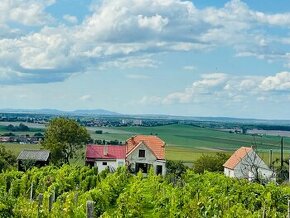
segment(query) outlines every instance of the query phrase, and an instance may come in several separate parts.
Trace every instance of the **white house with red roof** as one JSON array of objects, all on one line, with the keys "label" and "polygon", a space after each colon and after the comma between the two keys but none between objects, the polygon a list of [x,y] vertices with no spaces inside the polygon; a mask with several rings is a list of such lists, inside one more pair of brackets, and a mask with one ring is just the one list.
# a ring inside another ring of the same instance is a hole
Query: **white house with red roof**
[{"label": "white house with red roof", "polygon": [[86,164],[89,165],[97,167],[99,171],[100,172],[107,168],[111,171],[115,171],[118,167],[125,166],[126,150],[125,146],[119,145],[93,145],[89,144],[91,145],[87,145],[86,152]]},{"label": "white house with red roof", "polygon": [[126,141],[126,161],[130,170],[133,172],[138,172],[141,171],[146,174],[151,166],[156,174],[166,175],[165,146],[165,142],[160,139],[159,137],[151,135],[137,135],[130,138]]},{"label": "white house with red roof", "polygon": [[135,173],[141,171],[146,174],[151,166],[156,174],[166,175],[165,146],[165,142],[160,139],[159,137],[150,135],[138,135],[130,138],[126,141],[125,145],[88,145],[86,151],[86,164],[89,165],[98,167],[99,172],[107,168],[108,168],[112,171],[118,167],[126,164],[131,172]]},{"label": "white house with red roof", "polygon": [[275,177],[273,170],[271,170],[259,156],[252,147],[242,147],[237,150],[234,153],[224,164],[224,174],[227,176],[235,178],[245,178],[251,181],[257,179],[257,178],[265,180],[273,180]]}]

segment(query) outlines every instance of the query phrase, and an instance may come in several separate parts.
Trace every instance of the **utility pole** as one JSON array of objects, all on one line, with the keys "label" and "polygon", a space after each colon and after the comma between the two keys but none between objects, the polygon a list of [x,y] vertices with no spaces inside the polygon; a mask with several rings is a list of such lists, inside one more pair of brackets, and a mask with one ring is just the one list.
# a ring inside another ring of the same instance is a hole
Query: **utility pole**
[{"label": "utility pole", "polygon": [[272,160],[273,154],[272,149],[270,149],[269,154],[269,165],[270,169],[272,169],[272,165],[273,159]]},{"label": "utility pole", "polygon": [[280,155],[282,156],[280,156],[281,162],[281,171],[283,168],[283,162],[284,156],[283,158],[283,153],[284,147],[283,149],[284,145],[284,139],[285,138],[281,137],[281,151]]}]

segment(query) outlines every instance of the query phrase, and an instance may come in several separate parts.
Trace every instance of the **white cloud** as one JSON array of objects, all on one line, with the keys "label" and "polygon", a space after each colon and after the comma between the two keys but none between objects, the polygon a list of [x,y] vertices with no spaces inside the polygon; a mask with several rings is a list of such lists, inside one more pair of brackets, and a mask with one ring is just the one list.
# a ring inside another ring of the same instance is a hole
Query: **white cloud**
[{"label": "white cloud", "polygon": [[146,55],[144,56],[134,56],[130,57],[119,58],[113,61],[108,61],[101,64],[100,65],[99,69],[104,70],[104,69],[113,68],[125,69],[132,68],[152,68],[157,67],[158,63],[157,61],[153,60],[151,56]]},{"label": "white cloud", "polygon": [[[45,78],[48,82],[59,81],[70,77],[72,73],[85,71],[89,67],[97,65],[101,69],[113,67],[120,68],[136,68],[155,67],[159,64],[150,55],[162,52],[178,51],[183,52],[194,50],[199,52],[206,51],[221,46],[229,46],[237,50],[237,56],[253,56],[271,61],[283,60],[286,66],[290,64],[289,52],[281,51],[281,44],[288,40],[280,42],[265,29],[266,25],[269,29],[273,26],[288,30],[289,22],[289,13],[268,14],[252,10],[244,3],[238,0],[230,1],[220,8],[210,7],[202,9],[196,8],[192,2],[177,0],[142,0],[138,1],[132,0],[104,1],[97,2],[91,9],[91,13],[80,24],[72,15],[64,15],[64,19],[72,23],[72,25],[49,26],[52,17],[44,11],[46,7],[53,4],[55,0],[3,0],[0,4],[0,27],[6,28],[4,36],[0,36],[0,65],[4,68],[8,66],[13,71],[32,75],[31,79],[27,80],[23,79],[18,81],[27,82],[33,82],[33,75],[36,83]],[[20,37],[17,30],[12,30],[7,24],[11,21],[26,25],[43,25],[40,30],[36,29]],[[215,83],[216,78],[204,78],[204,82]],[[178,93],[171,98],[178,99]],[[5,33],[10,36],[5,38]],[[185,97],[182,101],[187,101]]]},{"label": "white cloud", "polygon": [[260,85],[260,87],[262,90],[269,91],[290,91],[290,72],[280,72],[273,76],[269,76],[263,79]]},{"label": "white cloud", "polygon": [[149,17],[141,15],[138,16],[138,23],[141,28],[145,28],[152,29],[152,30],[160,32],[168,23],[169,22],[168,18],[164,18],[161,16],[157,14],[157,15]]},{"label": "white cloud", "polygon": [[189,71],[195,71],[197,69],[196,66],[192,65],[187,65],[189,66],[184,66],[183,69]]},{"label": "white cloud", "polygon": [[212,74],[208,74],[202,75],[202,79],[198,81],[193,82],[192,86],[188,88],[185,89],[184,92],[175,92],[168,95],[162,100],[162,103],[166,104],[179,103],[189,103],[193,101],[199,101],[196,96],[210,95],[214,93],[214,92],[217,88],[221,89],[225,83],[227,78],[227,74],[218,73],[214,73]]},{"label": "white cloud", "polygon": [[149,79],[150,77],[146,75],[140,74],[129,74],[125,76],[128,77],[126,78],[140,80]]},{"label": "white cloud", "polygon": [[78,23],[78,21],[77,17],[70,15],[67,14],[63,16],[63,19],[68,22],[72,24],[74,24]]},{"label": "white cloud", "polygon": [[1,0],[0,5],[0,24],[8,24],[10,21],[30,26],[47,24],[45,23],[52,21],[52,17],[48,14],[45,12],[45,8],[55,3],[55,0]]},{"label": "white cloud", "polygon": [[212,102],[223,104],[226,102],[237,103],[246,101],[254,98],[260,101],[275,99],[279,98],[283,99],[282,95],[277,97],[274,91],[285,91],[286,93],[290,92],[290,72],[282,72],[272,76],[265,77],[249,76],[233,76],[221,73],[207,74],[202,75],[200,80],[193,82],[192,86],[184,89],[183,91],[170,93],[164,97],[158,96],[144,97],[142,104],[152,102],[166,105],[171,104],[180,104],[197,103],[206,102],[210,104]]},{"label": "white cloud", "polygon": [[87,101],[92,100],[92,96],[90,95],[84,95],[80,97],[80,100],[85,101]]}]

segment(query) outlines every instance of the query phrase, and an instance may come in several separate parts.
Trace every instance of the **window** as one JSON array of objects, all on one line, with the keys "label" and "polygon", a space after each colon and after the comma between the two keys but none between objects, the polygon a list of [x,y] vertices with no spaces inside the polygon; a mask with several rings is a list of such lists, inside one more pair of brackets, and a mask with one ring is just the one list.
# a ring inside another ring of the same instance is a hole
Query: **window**
[{"label": "window", "polygon": [[102,162],[102,165],[107,165],[107,162]]},{"label": "window", "polygon": [[145,157],[145,150],[139,150],[139,157]]}]

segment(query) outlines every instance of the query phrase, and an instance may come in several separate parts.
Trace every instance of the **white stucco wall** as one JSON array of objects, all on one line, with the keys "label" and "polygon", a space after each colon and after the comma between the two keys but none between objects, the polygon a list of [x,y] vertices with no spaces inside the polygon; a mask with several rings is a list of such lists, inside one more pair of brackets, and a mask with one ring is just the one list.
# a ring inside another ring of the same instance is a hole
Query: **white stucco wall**
[{"label": "white stucco wall", "polygon": [[[124,166],[125,164],[125,159],[108,160],[104,159],[100,159],[100,160],[95,161],[95,167],[99,168],[98,169],[98,172],[100,172],[104,170],[108,167],[115,170],[119,167]],[[107,162],[107,165],[103,165],[103,162]]]},{"label": "white stucco wall", "polygon": [[239,178],[246,178],[250,180],[252,180],[254,176],[255,178],[256,170],[254,169],[258,169],[258,174],[259,176],[264,178],[265,179],[270,180],[274,178],[274,173],[264,162],[254,151],[251,151],[245,156],[235,168],[234,171],[234,177]]},{"label": "white stucco wall", "polygon": [[224,168],[224,174],[225,176],[232,177],[232,178],[236,176],[235,175],[234,170],[228,168]]},{"label": "white stucco wall", "polygon": [[[155,156],[152,152],[145,144],[141,143],[136,149],[127,156],[127,160],[131,166],[131,168],[135,169],[136,165],[136,163],[144,163],[152,165],[153,167],[154,172],[156,173],[157,165],[163,166],[162,167],[162,175],[166,175],[166,171],[165,160],[157,160]],[[139,150],[145,150],[145,157],[139,157]]]}]

